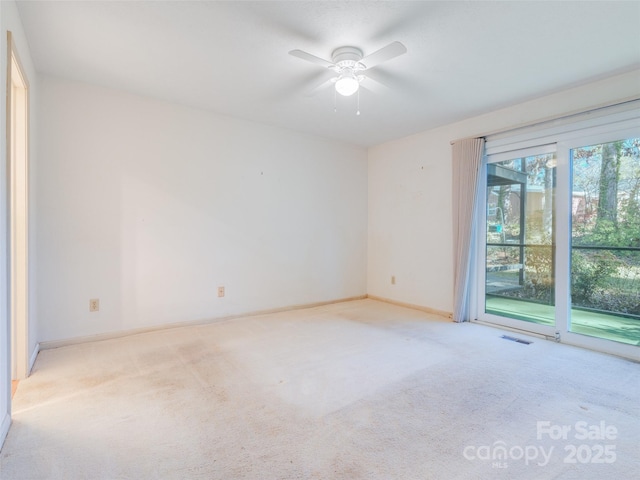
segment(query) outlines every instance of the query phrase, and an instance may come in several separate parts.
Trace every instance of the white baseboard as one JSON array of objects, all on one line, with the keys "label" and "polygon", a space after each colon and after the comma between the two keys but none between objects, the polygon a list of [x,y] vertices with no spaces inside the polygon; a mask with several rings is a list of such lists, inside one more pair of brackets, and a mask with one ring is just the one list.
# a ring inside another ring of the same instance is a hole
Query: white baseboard
[{"label": "white baseboard", "polygon": [[29,361],[28,370],[26,376],[30,376],[32,370],[40,350],[40,345],[38,342],[36,345]]},{"label": "white baseboard", "polygon": [[209,324],[223,322],[245,317],[277,313],[301,309],[312,308],[352,301],[366,299],[367,295],[358,296],[328,301],[295,305],[284,307],[249,312],[207,319],[166,324],[127,330],[60,340],[47,341],[43,341],[38,344],[38,350],[44,350],[79,344],[125,337],[138,334],[183,327]]},{"label": "white baseboard", "polygon": [[367,298],[374,300],[392,304],[403,307],[421,311],[432,314],[451,319],[453,318],[453,313],[428,307],[397,301],[390,299],[373,295],[367,295]]},{"label": "white baseboard", "polygon": [[4,416],[2,420],[2,422],[0,426],[0,452],[1,450],[5,440],[8,433],[11,422],[11,418],[8,412],[4,412]]}]

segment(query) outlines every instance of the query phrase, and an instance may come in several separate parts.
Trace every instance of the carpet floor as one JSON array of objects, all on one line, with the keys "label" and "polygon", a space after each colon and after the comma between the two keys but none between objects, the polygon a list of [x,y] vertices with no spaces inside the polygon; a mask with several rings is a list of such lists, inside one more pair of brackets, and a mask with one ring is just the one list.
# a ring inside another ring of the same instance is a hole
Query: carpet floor
[{"label": "carpet floor", "polygon": [[320,307],[171,329],[41,351],[31,376],[21,382],[13,400],[13,423],[0,456],[1,479],[577,479],[640,479],[640,365],[631,361],[535,338],[527,345],[502,339],[502,330],[475,324],[458,324],[421,312],[367,299]]}]

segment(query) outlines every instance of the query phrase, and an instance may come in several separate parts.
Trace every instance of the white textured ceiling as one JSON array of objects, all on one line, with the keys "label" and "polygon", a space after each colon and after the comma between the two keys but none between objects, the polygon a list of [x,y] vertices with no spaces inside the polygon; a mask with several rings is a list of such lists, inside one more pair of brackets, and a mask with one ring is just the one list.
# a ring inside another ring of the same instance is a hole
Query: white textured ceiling
[{"label": "white textured ceiling", "polygon": [[[238,117],[346,141],[358,145],[369,146],[503,107],[640,66],[640,1],[563,2],[537,1],[465,2],[335,1],[331,2],[109,1],[20,1],[18,6],[36,68],[45,74],[107,86]],[[385,87],[365,81],[360,99],[361,116],[355,116],[355,97],[339,98],[335,113],[333,91],[327,88],[311,96],[307,94],[329,74],[322,68],[289,55],[291,49],[301,49],[329,60],[334,48],[345,45],[359,46],[366,55],[396,40],[404,43],[409,52],[373,69]]]}]

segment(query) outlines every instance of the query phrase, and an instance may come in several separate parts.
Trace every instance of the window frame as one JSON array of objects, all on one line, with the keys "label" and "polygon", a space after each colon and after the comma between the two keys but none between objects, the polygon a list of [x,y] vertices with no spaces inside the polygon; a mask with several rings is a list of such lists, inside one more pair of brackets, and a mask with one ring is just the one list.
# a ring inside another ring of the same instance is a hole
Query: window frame
[{"label": "window frame", "polygon": [[[485,151],[477,185],[475,229],[473,247],[474,262],[471,277],[470,313],[472,321],[489,324],[540,336],[568,344],[634,359],[640,361],[640,347],[576,333],[570,331],[571,307],[570,295],[571,255],[571,188],[572,184],[570,155],[572,149],[584,146],[611,142],[626,138],[640,137],[640,99],[622,104],[552,121],[487,137]],[[556,220],[555,257],[555,323],[554,327],[485,313],[486,244],[486,227],[487,164],[524,156],[555,152],[556,160],[556,198],[554,214]]]}]

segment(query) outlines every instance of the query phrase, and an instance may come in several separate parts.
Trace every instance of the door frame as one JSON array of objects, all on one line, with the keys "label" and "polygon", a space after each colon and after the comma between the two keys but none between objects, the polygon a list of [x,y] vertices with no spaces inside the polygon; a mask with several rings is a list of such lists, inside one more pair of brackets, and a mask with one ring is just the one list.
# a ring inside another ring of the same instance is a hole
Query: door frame
[{"label": "door frame", "polygon": [[475,274],[476,292],[473,318],[478,322],[501,326],[511,329],[548,338],[557,338],[556,325],[547,325],[505,317],[485,312],[486,284],[486,234],[487,212],[486,200],[487,196],[487,164],[531,155],[555,153],[556,149],[555,144],[545,144],[538,147],[520,149],[498,154],[490,155],[494,158],[492,162],[488,161],[489,155],[484,156],[479,176],[477,201],[478,209],[476,236],[476,263]]},{"label": "door frame", "polygon": [[11,379],[17,380],[26,378],[30,372],[29,345],[29,285],[28,270],[29,258],[28,245],[29,201],[29,83],[14,42],[12,34],[9,30],[7,36],[6,139],[7,209],[7,236],[8,316],[10,325]]},{"label": "door frame", "polygon": [[[562,342],[573,345],[633,359],[640,360],[640,347],[602,338],[571,332],[571,270],[570,261],[571,257],[572,229],[571,219],[572,177],[571,150],[575,148],[617,141],[625,138],[635,138],[640,137],[640,128],[614,128],[610,126],[581,134],[558,143],[557,164],[557,176],[563,175],[568,181],[557,183],[557,200],[558,209],[556,213],[557,228],[562,230],[557,232],[559,241],[556,242],[556,254],[570,260],[556,265],[556,325],[560,333]],[[566,291],[567,295],[562,298],[558,294],[562,291]]]},{"label": "door frame", "polygon": [[[635,360],[640,360],[640,348],[637,346],[576,333],[570,331],[571,311],[570,291],[571,271],[570,263],[571,253],[571,164],[570,153],[573,148],[640,136],[640,127],[630,126],[628,122],[614,122],[578,130],[564,135],[555,143],[556,167],[556,197],[554,212],[556,225],[555,252],[555,320],[554,327],[490,314],[484,312],[486,264],[486,199],[487,187],[486,183],[488,156],[483,159],[478,185],[476,231],[475,264],[475,281],[477,287],[473,289],[472,304],[474,321],[536,335],[570,345],[586,348]],[[526,151],[534,151],[539,147],[529,147]],[[519,151],[513,151],[514,158],[518,156]],[[541,142],[540,148],[550,144]],[[507,159],[496,155],[500,160]],[[567,259],[560,262],[556,259]]]}]

